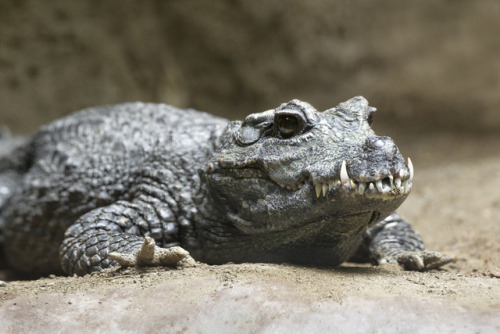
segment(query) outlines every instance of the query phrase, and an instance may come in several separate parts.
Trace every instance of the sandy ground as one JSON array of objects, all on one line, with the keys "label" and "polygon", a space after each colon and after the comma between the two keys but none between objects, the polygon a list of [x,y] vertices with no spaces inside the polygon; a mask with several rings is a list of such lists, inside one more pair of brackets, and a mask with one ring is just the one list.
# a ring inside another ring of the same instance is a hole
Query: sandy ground
[{"label": "sandy ground", "polygon": [[[457,261],[441,269],[423,273],[403,271],[394,266],[375,267],[348,263],[336,268],[312,268],[289,265],[252,264],[212,266],[205,265],[181,270],[164,268],[118,269],[83,277],[53,277],[30,281],[8,281],[0,284],[0,333],[46,332],[146,332],[291,333],[295,332],[432,333],[500,333],[500,167],[500,136],[427,136],[414,143],[403,135],[396,140],[404,155],[410,155],[415,165],[416,175],[412,194],[399,211],[422,235],[429,249],[456,256]],[[0,272],[0,279],[7,280],[7,272]]]}]

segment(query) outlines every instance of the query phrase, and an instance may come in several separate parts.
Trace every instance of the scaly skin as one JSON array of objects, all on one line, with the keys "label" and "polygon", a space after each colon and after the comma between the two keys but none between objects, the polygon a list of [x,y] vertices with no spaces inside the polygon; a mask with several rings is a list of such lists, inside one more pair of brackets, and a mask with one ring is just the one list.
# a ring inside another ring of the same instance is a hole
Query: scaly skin
[{"label": "scaly skin", "polygon": [[0,138],[7,150],[0,150],[0,211],[0,234],[6,259],[15,270],[41,275],[62,272],[81,275],[116,265],[192,265],[196,260],[214,264],[228,262],[289,262],[323,265],[338,265],[353,256],[357,259],[377,263],[398,262],[405,268],[419,270],[437,267],[452,260],[439,254],[425,251],[421,239],[406,222],[393,213],[411,191],[413,172],[411,162],[407,165],[390,138],[376,136],[370,127],[373,110],[363,97],[357,97],[321,113],[305,102],[294,100],[273,110],[250,115],[242,122],[232,122],[193,110],[181,110],[165,105],[134,103],[87,109],[52,123],[27,140]]}]

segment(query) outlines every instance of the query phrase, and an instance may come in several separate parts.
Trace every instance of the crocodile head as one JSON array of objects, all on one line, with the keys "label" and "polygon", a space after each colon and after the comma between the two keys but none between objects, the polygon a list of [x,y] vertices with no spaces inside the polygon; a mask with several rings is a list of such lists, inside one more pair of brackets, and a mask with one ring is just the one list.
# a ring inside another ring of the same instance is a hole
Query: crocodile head
[{"label": "crocodile head", "polygon": [[[220,146],[210,165],[206,176],[208,185],[229,222],[238,230],[247,235],[272,234],[294,230],[304,230],[297,235],[306,235],[315,240],[324,239],[326,243],[359,235],[371,225],[382,219],[398,207],[406,198],[412,187],[413,169],[410,159],[407,165],[391,138],[376,136],[371,127],[374,110],[363,97],[355,97],[321,113],[307,103],[297,100],[293,100],[274,109],[250,115],[242,122],[231,122],[221,138]],[[296,238],[297,233],[289,238]]]}]

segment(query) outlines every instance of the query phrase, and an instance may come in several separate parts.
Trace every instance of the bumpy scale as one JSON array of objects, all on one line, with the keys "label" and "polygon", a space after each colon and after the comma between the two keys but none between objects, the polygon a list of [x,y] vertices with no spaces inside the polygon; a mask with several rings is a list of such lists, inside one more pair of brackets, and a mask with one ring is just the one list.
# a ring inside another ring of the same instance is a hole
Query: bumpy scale
[{"label": "bumpy scale", "polygon": [[62,272],[81,275],[116,265],[193,265],[195,260],[213,264],[232,262],[288,262],[329,266],[338,265],[347,260],[398,263],[407,269],[422,270],[439,267],[453,259],[425,250],[422,240],[409,224],[394,213],[410,192],[414,173],[411,160],[406,164],[391,138],[375,135],[370,126],[374,110],[363,97],[357,97],[321,113],[305,102],[294,100],[268,111],[249,115],[243,122],[227,120],[193,110],[180,110],[166,105],[134,103],[86,109],[43,127],[30,138],[13,138],[2,132],[0,138],[0,248],[12,269],[39,275]]}]

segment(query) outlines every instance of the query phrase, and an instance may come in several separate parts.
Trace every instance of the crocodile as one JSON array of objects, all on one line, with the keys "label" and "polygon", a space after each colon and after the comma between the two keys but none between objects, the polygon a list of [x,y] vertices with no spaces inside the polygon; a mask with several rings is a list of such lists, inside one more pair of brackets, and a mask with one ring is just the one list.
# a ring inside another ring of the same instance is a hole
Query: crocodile
[{"label": "crocodile", "polygon": [[359,95],[321,113],[305,102],[296,99],[270,110],[249,115],[242,121],[231,121],[192,109],[180,109],[163,104],[135,102],[85,109],[43,126],[34,135],[21,138],[0,134],[0,251],[12,270],[37,275],[59,274],[82,275],[115,266],[190,266],[200,262],[211,264],[254,262],[283,263],[318,266],[337,266],[346,261],[398,264],[409,270],[425,270],[440,267],[454,259],[426,249],[419,234],[395,212],[411,191],[414,171],[411,159],[405,160],[391,138],[376,135],[371,127],[375,110]]}]

